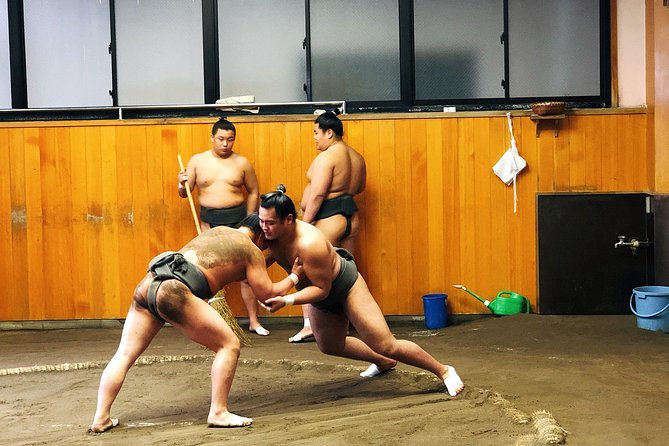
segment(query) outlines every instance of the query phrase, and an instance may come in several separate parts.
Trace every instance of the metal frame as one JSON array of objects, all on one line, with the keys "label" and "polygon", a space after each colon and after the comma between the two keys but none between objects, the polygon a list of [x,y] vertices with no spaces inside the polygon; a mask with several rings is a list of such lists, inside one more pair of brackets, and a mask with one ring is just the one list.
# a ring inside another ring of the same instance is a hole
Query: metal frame
[{"label": "metal frame", "polygon": [[305,0],[305,37],[303,43],[303,48],[305,51],[306,79],[303,88],[305,92],[307,100],[310,101],[313,99],[312,92],[312,71],[311,48],[311,32],[310,9],[310,0]]},{"label": "metal frame", "polygon": [[120,120],[129,119],[160,117],[170,114],[175,117],[190,116],[192,111],[196,117],[211,111],[218,111],[217,115],[243,112],[248,113],[249,109],[253,110],[261,107],[280,108],[296,108],[303,110],[310,107],[314,109],[318,106],[335,106],[342,115],[347,113],[346,101],[339,100],[335,101],[276,102],[260,102],[225,104],[205,104],[126,106],[77,107],[17,109],[0,109],[0,121],[29,120],[42,120],[45,115],[58,117],[54,119],[116,119]]},{"label": "metal frame", "polygon": [[400,38],[399,42],[400,82],[400,101],[402,105],[407,108],[411,107],[415,100],[415,62],[414,35],[414,15],[413,0],[398,0],[399,16],[399,26]]},{"label": "metal frame", "polygon": [[204,102],[211,103],[220,98],[219,46],[218,25],[218,0],[202,0],[202,17],[203,39],[203,48]]},{"label": "metal frame", "polygon": [[503,0],[503,33],[500,38],[504,47],[504,77],[501,82],[504,89],[505,100],[510,100],[510,90],[509,86],[510,68],[509,34],[509,13],[508,15],[509,9],[508,0]]},{"label": "metal frame", "polygon": [[113,106],[118,106],[118,81],[117,68],[116,45],[116,29],[115,6],[115,0],[109,0],[110,16],[110,40],[109,51],[111,59],[112,79],[112,86],[109,93],[112,98],[112,102]]},{"label": "metal frame", "polygon": [[26,62],[25,43],[24,14],[23,1],[7,1],[8,15],[10,66],[11,92],[12,108],[27,108],[28,104],[27,89]]}]

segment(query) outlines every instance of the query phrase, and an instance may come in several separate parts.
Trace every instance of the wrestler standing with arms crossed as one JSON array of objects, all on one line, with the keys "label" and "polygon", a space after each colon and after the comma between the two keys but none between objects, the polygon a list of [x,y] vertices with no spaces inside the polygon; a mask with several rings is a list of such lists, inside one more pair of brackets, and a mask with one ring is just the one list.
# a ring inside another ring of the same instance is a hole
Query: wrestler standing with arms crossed
[{"label": "wrestler standing with arms crossed", "polygon": [[[190,160],[186,169],[179,173],[178,193],[181,198],[187,198],[185,185],[187,181],[190,189],[199,188],[200,224],[202,231],[219,226],[235,227],[246,216],[257,211],[259,203],[259,188],[255,171],[247,158],[233,151],[236,135],[236,129],[232,123],[223,118],[213,124],[211,138],[212,146],[210,150],[194,155]],[[257,302],[247,283],[241,282],[241,293],[249,318],[249,330],[265,337],[270,332],[260,325],[257,315]],[[245,188],[247,197],[243,196]]]},{"label": "wrestler standing with arms crossed", "polygon": [[[314,140],[319,153],[310,166],[307,172],[307,185],[304,191],[301,206],[303,213],[303,221],[314,225],[321,231],[333,246],[344,248],[353,254],[360,225],[358,209],[354,196],[364,191],[366,180],[366,167],[364,159],[359,153],[342,141],[343,133],[343,123],[333,112],[325,112],[314,121]],[[289,342],[301,342],[313,337],[307,305],[303,305],[304,326],[301,331],[289,339]]]}]

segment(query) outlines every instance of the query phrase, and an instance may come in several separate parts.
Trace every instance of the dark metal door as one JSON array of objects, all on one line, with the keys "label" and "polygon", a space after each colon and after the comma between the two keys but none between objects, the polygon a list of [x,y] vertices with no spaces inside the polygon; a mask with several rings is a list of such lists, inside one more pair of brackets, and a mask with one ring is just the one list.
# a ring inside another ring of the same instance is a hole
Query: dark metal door
[{"label": "dark metal door", "polygon": [[539,194],[537,201],[539,308],[540,314],[630,314],[628,303],[633,287],[652,284],[654,275],[653,264],[653,229],[652,196],[640,193],[618,193],[614,194]]},{"label": "dark metal door", "polygon": [[654,285],[669,286],[669,195],[661,195],[655,194],[653,197],[654,223],[654,247],[655,281]]}]

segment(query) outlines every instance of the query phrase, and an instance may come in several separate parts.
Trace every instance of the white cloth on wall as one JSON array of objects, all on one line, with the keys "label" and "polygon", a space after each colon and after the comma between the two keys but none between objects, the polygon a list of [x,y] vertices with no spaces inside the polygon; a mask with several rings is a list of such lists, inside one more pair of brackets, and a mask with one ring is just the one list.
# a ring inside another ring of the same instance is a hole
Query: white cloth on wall
[{"label": "white cloth on wall", "polygon": [[493,172],[507,185],[513,185],[514,199],[514,214],[517,210],[516,176],[527,166],[526,161],[520,156],[514,136],[510,112],[507,112],[507,117],[511,140],[511,145],[493,167]]}]

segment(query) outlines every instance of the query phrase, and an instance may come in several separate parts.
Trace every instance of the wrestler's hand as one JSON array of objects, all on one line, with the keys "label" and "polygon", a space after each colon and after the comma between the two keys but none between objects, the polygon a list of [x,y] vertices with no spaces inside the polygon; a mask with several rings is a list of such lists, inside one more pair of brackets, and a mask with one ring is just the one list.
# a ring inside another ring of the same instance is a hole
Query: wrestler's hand
[{"label": "wrestler's hand", "polygon": [[264,304],[267,309],[272,313],[276,312],[282,308],[286,305],[286,302],[283,296],[277,296],[265,300]]},{"label": "wrestler's hand", "polygon": [[187,182],[188,180],[188,175],[186,170],[184,169],[178,173],[178,182],[181,184],[183,184]]},{"label": "wrestler's hand", "polygon": [[300,280],[303,278],[303,268],[301,259],[298,257],[296,257],[292,267],[291,273],[296,274]]}]

